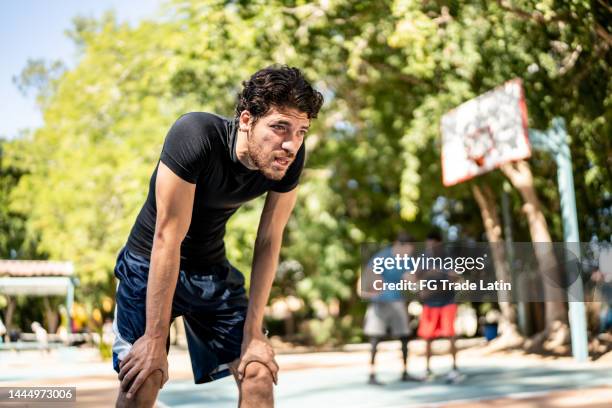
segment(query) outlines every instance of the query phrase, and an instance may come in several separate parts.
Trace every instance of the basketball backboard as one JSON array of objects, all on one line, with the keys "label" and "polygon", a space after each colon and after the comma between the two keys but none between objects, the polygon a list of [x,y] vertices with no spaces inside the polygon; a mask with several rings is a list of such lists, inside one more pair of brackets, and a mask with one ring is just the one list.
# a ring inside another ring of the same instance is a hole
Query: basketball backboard
[{"label": "basketball backboard", "polygon": [[441,119],[443,184],[449,186],[462,182],[497,168],[504,163],[530,157],[531,153],[528,136],[527,113],[521,79],[516,79],[507,82],[501,86],[462,104],[445,114]]}]

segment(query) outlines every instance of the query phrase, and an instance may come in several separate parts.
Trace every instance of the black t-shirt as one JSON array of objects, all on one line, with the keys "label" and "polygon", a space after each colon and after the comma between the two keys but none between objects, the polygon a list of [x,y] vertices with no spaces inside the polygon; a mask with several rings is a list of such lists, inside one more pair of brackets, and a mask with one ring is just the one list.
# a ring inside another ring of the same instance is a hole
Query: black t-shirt
[{"label": "black t-shirt", "polygon": [[[305,152],[303,144],[299,150],[295,160],[288,169],[283,179],[277,181],[268,179],[259,170],[249,170],[237,159],[235,146],[237,131],[237,123],[217,115],[201,112],[193,112],[184,115],[177,120],[167,134],[161,154],[160,160],[178,176],[184,180],[196,185],[191,224],[181,246],[181,269],[195,269],[225,261],[224,233],[226,223],[242,204],[261,195],[267,191],[288,192],[297,186],[304,164]],[[156,207],[155,186],[159,161],[150,179],[148,195],[132,229],[126,245],[129,250],[150,259],[156,220]]]}]

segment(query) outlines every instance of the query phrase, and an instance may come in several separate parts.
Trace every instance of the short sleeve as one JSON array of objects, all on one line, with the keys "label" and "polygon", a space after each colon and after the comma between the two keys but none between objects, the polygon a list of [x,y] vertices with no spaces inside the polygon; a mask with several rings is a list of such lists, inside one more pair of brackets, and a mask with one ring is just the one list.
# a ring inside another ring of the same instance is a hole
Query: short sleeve
[{"label": "short sleeve", "polygon": [[189,113],[180,117],[171,127],[166,137],[161,154],[160,160],[178,176],[187,182],[195,184],[202,170],[206,163],[208,155],[210,151],[210,143],[205,131],[206,127],[196,113]]},{"label": "short sleeve", "polygon": [[305,146],[303,143],[298,152],[296,158],[287,171],[284,177],[275,184],[271,189],[272,191],[282,193],[288,192],[294,189],[298,185],[301,174],[304,166],[305,160]]}]

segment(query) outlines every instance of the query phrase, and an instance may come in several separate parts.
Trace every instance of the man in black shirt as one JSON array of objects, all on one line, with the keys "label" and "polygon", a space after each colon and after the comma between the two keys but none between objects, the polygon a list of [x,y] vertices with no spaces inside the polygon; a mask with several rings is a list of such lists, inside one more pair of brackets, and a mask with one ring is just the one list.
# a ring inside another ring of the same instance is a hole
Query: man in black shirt
[{"label": "man in black shirt", "polygon": [[[204,383],[233,373],[239,386],[241,407],[265,407],[273,405],[272,388],[277,379],[278,367],[274,359],[274,353],[262,330],[263,314],[277,266],[283,231],[296,201],[296,188],[304,164],[305,154],[303,142],[312,118],[316,117],[323,101],[322,95],[311,87],[297,68],[272,66],[257,72],[248,80],[239,96],[234,120],[203,112],[188,113],[177,120],[166,137],[159,162],[151,178],[147,199],[117,260],[115,274],[118,279],[114,327],[113,363],[121,381],[117,406],[153,406],[159,390],[168,379],[167,355],[169,326],[174,317],[183,316],[195,383]],[[255,242],[249,298],[245,295],[244,276],[226,260],[223,239],[227,220],[244,203],[267,192]]]}]

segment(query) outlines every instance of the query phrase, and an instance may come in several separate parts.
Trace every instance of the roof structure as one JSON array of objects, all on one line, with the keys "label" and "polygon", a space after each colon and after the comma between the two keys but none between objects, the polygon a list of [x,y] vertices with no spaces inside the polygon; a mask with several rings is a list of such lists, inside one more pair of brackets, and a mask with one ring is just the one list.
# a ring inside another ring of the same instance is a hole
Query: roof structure
[{"label": "roof structure", "polygon": [[0,260],[0,277],[4,276],[11,277],[42,277],[46,276],[55,277],[70,277],[74,275],[74,267],[72,262],[46,261],[33,260]]}]

